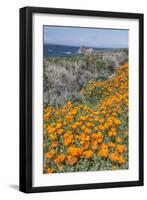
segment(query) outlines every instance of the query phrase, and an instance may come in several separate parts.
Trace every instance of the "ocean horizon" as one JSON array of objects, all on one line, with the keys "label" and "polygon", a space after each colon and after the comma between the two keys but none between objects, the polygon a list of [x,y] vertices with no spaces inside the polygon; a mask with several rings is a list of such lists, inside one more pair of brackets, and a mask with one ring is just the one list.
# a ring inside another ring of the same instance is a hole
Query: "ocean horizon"
[{"label": "ocean horizon", "polygon": [[[48,44],[44,44],[43,49],[43,55],[44,57],[48,57],[53,56],[53,57],[64,56],[68,56],[77,55],[78,53],[78,51],[81,46],[74,46],[64,45]],[[94,50],[101,51],[109,51],[115,49],[113,48],[107,48],[95,47],[83,46],[86,48],[93,48]]]}]

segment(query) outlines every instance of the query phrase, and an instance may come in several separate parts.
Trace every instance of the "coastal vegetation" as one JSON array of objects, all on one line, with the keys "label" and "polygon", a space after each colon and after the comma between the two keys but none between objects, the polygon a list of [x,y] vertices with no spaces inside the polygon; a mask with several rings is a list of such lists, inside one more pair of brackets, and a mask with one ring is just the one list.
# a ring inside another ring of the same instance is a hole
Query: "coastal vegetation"
[{"label": "coastal vegetation", "polygon": [[110,52],[95,53],[91,55],[78,55],[62,57],[50,57],[44,58],[44,66],[43,70],[44,76],[44,106],[51,105],[57,107],[63,105],[68,101],[76,101],[83,102],[87,101],[87,100],[81,91],[87,84],[90,81],[103,81],[108,79],[115,75],[115,68],[119,65],[124,63],[128,61],[128,52],[125,48],[121,50],[114,50]]},{"label": "coastal vegetation", "polygon": [[44,115],[43,113],[44,129],[43,142],[44,148],[44,167],[43,169],[44,173],[54,173],[69,172],[88,171],[109,170],[128,169],[128,63],[127,56],[124,56],[124,50],[122,50],[123,54],[120,53],[118,57],[114,58],[113,53],[111,58],[111,54],[104,58],[103,55],[93,54],[95,55],[79,55],[63,57],[52,57],[44,58]]}]

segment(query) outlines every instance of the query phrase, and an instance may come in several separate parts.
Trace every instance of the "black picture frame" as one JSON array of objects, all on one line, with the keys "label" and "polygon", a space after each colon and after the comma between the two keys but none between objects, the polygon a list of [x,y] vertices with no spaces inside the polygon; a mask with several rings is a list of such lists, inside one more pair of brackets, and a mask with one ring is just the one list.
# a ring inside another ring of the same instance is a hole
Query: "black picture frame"
[{"label": "black picture frame", "polygon": [[[19,187],[20,191],[27,193],[42,192],[64,191],[67,190],[80,190],[89,189],[108,188],[123,187],[138,186],[143,186],[144,173],[143,164],[143,118],[143,74],[143,45],[144,41],[143,36],[143,25],[144,23],[143,18],[143,14],[133,13],[108,12],[102,11],[80,10],[63,9],[53,8],[31,7],[25,7],[20,9],[20,159],[20,185]],[[33,76],[32,67],[32,15],[35,13],[45,13],[69,15],[104,17],[118,18],[135,19],[139,19],[139,98],[139,160],[139,180],[135,181],[119,182],[98,183],[86,184],[70,185],[58,186],[34,187],[32,185],[32,128],[32,117],[33,113],[32,108],[32,97],[33,99],[32,91],[33,93],[32,84],[32,74]]]}]

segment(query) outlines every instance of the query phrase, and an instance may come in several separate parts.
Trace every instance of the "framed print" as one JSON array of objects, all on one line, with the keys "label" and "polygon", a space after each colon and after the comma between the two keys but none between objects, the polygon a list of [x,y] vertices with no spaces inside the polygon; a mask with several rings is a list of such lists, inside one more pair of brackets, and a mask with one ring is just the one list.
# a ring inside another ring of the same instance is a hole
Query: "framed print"
[{"label": "framed print", "polygon": [[20,9],[20,190],[27,193],[38,192],[45,192],[69,190],[75,190],[138,186],[143,186],[143,14],[80,10],[76,10],[49,8],[26,7]]}]

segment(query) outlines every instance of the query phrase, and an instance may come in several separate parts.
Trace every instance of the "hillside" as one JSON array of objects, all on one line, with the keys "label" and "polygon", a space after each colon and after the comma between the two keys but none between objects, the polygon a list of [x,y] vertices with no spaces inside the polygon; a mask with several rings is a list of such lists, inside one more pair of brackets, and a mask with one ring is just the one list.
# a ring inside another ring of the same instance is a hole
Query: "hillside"
[{"label": "hillside", "polygon": [[[47,105],[44,109],[44,173],[87,171],[107,170],[128,169],[128,63],[119,66],[112,72],[106,64],[104,68],[100,67],[98,72],[93,71],[92,78],[86,83],[89,77],[87,79],[84,83],[82,88],[80,88],[81,99],[77,99],[76,101],[64,101],[64,104],[60,106]],[[74,70],[74,73],[79,72],[79,64],[76,69],[73,68],[76,66],[71,64],[67,71]],[[94,66],[99,66],[95,65],[96,61],[92,60],[93,64],[91,69],[90,65],[86,65],[88,70],[95,70]],[[60,69],[56,73],[61,73]],[[63,73],[66,74],[66,69]],[[58,60],[55,61],[58,62],[62,65]],[[67,59],[73,59],[72,57]],[[66,86],[68,87],[68,81]]]}]

